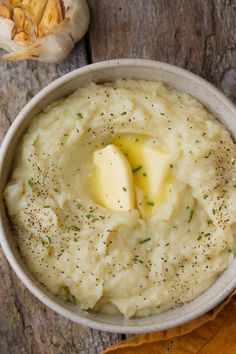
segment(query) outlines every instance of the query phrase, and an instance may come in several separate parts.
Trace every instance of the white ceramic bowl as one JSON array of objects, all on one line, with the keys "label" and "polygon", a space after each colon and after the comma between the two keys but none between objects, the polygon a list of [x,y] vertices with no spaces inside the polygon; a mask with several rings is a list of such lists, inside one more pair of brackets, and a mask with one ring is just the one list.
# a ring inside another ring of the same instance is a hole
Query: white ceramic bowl
[{"label": "white ceramic bowl", "polygon": [[[0,185],[3,190],[9,174],[15,150],[19,140],[32,118],[50,103],[55,100],[68,95],[81,86],[91,81],[109,81],[118,78],[129,78],[162,81],[177,89],[188,93],[203,103],[228,129],[236,139],[236,109],[230,101],[214,87],[206,81],[199,77],[178,67],[155,61],[131,59],[107,61],[87,66],[67,74],[53,82],[38,93],[24,108],[19,114],[10,128],[1,147],[0,156]],[[9,262],[19,278],[34,295],[46,305],[58,313],[82,325],[101,330],[122,333],[136,333],[158,331],[182,324],[199,316],[210,310],[223,300],[236,286],[236,259],[227,270],[223,272],[214,284],[205,292],[195,300],[181,307],[173,309],[163,313],[143,318],[127,320],[120,316],[112,316],[77,310],[73,305],[62,302],[47,291],[30,273],[23,263],[14,244],[2,197],[0,203],[0,238],[2,247]]]}]

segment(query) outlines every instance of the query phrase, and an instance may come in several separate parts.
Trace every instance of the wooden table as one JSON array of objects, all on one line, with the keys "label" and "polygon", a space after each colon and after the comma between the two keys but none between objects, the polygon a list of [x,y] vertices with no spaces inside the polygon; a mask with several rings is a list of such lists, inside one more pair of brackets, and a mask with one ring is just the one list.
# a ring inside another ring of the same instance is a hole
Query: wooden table
[{"label": "wooden table", "polygon": [[[56,65],[48,65],[32,61],[15,63],[6,62],[0,58],[0,138],[2,139],[17,114],[22,108],[36,93],[53,80],[70,71],[90,63],[107,59],[131,57],[154,59],[178,65],[188,69],[202,76],[214,84],[235,102],[236,100],[236,0],[88,0],[91,12],[91,25],[86,38],[81,41],[66,60]],[[61,317],[39,302],[19,281],[9,266],[2,252],[0,250],[0,354],[61,354],[77,353],[90,354],[99,353],[112,344],[126,337],[125,334],[111,334],[84,328]]]}]

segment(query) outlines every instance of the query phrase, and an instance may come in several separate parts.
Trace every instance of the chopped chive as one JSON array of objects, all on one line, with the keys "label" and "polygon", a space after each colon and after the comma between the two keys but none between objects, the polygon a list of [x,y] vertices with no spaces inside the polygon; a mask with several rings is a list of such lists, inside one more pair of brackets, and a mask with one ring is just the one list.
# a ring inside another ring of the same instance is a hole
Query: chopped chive
[{"label": "chopped chive", "polygon": [[210,233],[207,233],[203,236],[207,237],[210,236]]},{"label": "chopped chive", "polygon": [[138,242],[140,243],[138,244],[143,244],[151,240],[151,238],[147,238]]},{"label": "chopped chive", "polygon": [[49,205],[45,205],[45,206],[42,207],[44,208],[50,208],[50,206]]},{"label": "chopped chive", "polygon": [[72,226],[71,229],[74,231],[80,231],[81,229],[80,228],[76,226]]},{"label": "chopped chive", "polygon": [[142,170],[142,166],[141,165],[137,167],[132,170],[134,173],[140,170],[141,168]]},{"label": "chopped chive", "polygon": [[197,239],[197,240],[201,240],[202,236],[203,235],[199,235]]},{"label": "chopped chive", "polygon": [[76,205],[78,209],[80,209],[82,205],[79,203]]},{"label": "chopped chive", "polygon": [[78,239],[74,238],[73,240],[74,242],[78,242]]},{"label": "chopped chive", "polygon": [[208,224],[213,224],[213,223],[212,219],[209,219],[208,222]]},{"label": "chopped chive", "polygon": [[207,199],[208,197],[208,195],[206,193],[204,196],[204,199]]},{"label": "chopped chive", "polygon": [[103,116],[104,114],[104,112],[101,112],[100,115]]},{"label": "chopped chive", "polygon": [[43,239],[41,242],[44,247],[46,243]]},{"label": "chopped chive", "polygon": [[169,246],[170,243],[166,243],[165,245],[166,246],[164,247]]},{"label": "chopped chive", "polygon": [[77,304],[77,300],[75,296],[72,294],[72,302],[75,306]]},{"label": "chopped chive", "polygon": [[34,184],[33,184],[32,180],[28,180],[28,184],[31,189],[33,189]]},{"label": "chopped chive", "polygon": [[76,113],[76,116],[80,119],[84,119],[84,117],[82,113],[81,112],[77,112],[79,113]]},{"label": "chopped chive", "polygon": [[49,243],[52,243],[52,241],[50,237],[48,236],[45,237],[48,239]]},{"label": "chopped chive", "polygon": [[159,113],[164,116],[165,114],[162,112]]},{"label": "chopped chive", "polygon": [[123,191],[125,191],[126,193],[127,189],[128,188],[123,187],[122,186]]},{"label": "chopped chive", "polygon": [[135,256],[132,260],[135,262],[138,262],[142,264],[145,263],[141,260],[140,260],[136,257]]},{"label": "chopped chive", "polygon": [[146,177],[147,175],[147,173],[143,173],[143,176]]},{"label": "chopped chive", "polygon": [[228,252],[231,253],[232,251],[231,247],[230,249],[229,247]]},{"label": "chopped chive", "polygon": [[212,212],[214,216],[216,212],[216,211],[213,207]]},{"label": "chopped chive", "polygon": [[122,116],[127,114],[127,112],[122,112],[121,114]]},{"label": "chopped chive", "polygon": [[236,185],[233,185],[234,188],[236,188]]},{"label": "chopped chive", "polygon": [[55,192],[59,192],[57,188],[53,188],[53,189]]},{"label": "chopped chive", "polygon": [[194,212],[194,210],[191,210],[190,213],[188,221],[188,223],[190,223],[192,219]]},{"label": "chopped chive", "polygon": [[147,201],[147,205],[154,206],[154,203],[150,201]]},{"label": "chopped chive", "polygon": [[170,164],[170,168],[173,168],[173,164]]},{"label": "chopped chive", "polygon": [[162,306],[159,305],[157,305],[156,308],[158,309]]},{"label": "chopped chive", "polygon": [[212,154],[212,150],[209,150],[209,151],[208,155],[204,156],[205,159],[210,158],[208,157]]}]

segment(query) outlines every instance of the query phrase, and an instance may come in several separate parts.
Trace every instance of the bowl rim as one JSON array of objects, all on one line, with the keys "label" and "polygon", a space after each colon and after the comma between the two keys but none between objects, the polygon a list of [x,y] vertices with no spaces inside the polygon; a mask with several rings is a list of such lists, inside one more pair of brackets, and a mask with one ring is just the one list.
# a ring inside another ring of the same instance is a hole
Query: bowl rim
[{"label": "bowl rim", "polygon": [[[4,229],[2,218],[0,218],[0,242],[4,253],[9,263],[18,277],[30,292],[34,294],[42,303],[61,315],[83,326],[89,327],[98,330],[116,333],[141,333],[159,331],[178,326],[183,324],[200,316],[213,308],[223,300],[236,286],[236,279],[225,286],[224,292],[216,294],[214,298],[204,304],[196,311],[192,313],[183,315],[174,320],[167,321],[163,324],[154,324],[139,326],[135,325],[131,326],[100,323],[99,321],[86,318],[62,306],[43,292],[29,277],[22,268],[16,257],[8,240],[8,236]],[[134,59],[119,59],[107,60],[85,66],[74,70],[53,81],[38,92],[23,108],[16,117],[7,132],[3,140],[0,150],[0,172],[3,169],[5,157],[11,145],[11,142],[14,137],[15,133],[29,113],[47,94],[73,79],[78,75],[87,73],[101,69],[113,68],[117,65],[127,67],[133,66],[138,67],[148,67],[154,69],[159,69],[177,74],[194,82],[208,89],[212,95],[216,96],[221,101],[236,115],[236,108],[232,102],[222,93],[217,88],[207,81],[199,76],[189,71],[177,66],[153,60],[139,59]]]}]

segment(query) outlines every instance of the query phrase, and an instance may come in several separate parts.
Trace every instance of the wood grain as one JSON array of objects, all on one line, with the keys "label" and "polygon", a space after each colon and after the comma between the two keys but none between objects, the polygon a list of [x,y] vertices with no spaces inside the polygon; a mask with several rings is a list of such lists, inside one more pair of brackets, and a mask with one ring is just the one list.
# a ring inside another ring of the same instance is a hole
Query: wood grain
[{"label": "wood grain", "polygon": [[[178,65],[188,69],[204,77],[224,91],[226,95],[236,102],[236,0],[92,0],[88,0],[92,16],[90,29],[86,39],[80,42],[66,60],[56,65],[50,65],[34,62],[9,63],[2,60],[0,50],[0,139],[2,139],[16,115],[28,101],[44,86],[63,74],[88,63],[114,58],[133,57],[155,59]],[[2,252],[0,252],[0,354],[61,354],[74,353],[91,354],[99,353],[105,348],[121,339],[122,335],[115,335],[83,328],[61,317],[44,306],[20,283],[9,266]]]},{"label": "wood grain", "polygon": [[202,76],[220,88],[232,99],[236,100],[236,90],[235,86],[236,74],[236,0],[222,0],[147,0],[118,0],[114,1],[100,0],[89,0],[92,18],[89,34],[92,61],[97,62],[105,59],[135,57],[159,60],[180,66],[190,70]]}]

